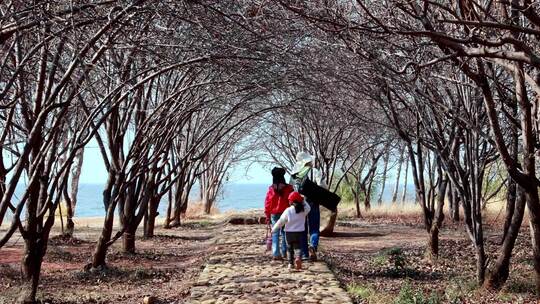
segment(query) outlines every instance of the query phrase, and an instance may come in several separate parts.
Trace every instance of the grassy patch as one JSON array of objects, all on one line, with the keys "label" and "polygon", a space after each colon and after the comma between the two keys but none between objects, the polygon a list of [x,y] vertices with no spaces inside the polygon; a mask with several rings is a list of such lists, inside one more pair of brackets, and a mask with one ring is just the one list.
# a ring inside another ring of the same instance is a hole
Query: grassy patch
[{"label": "grassy patch", "polygon": [[191,220],[187,222],[182,223],[181,227],[184,228],[195,229],[204,228],[208,228],[212,227],[216,225],[216,222],[206,219],[199,219],[197,220]]},{"label": "grassy patch", "polygon": [[384,267],[388,262],[388,258],[386,255],[380,254],[378,254],[372,258],[371,261],[371,265],[377,267]]},{"label": "grassy patch", "polygon": [[473,280],[456,278],[451,280],[446,287],[444,294],[446,299],[448,303],[461,303],[472,296],[473,292],[477,289],[477,282]]},{"label": "grassy patch", "polygon": [[497,300],[501,301],[502,302],[512,302],[513,300],[513,296],[511,294],[503,292],[501,292],[497,294]]},{"label": "grassy patch", "polygon": [[509,292],[510,293],[528,293],[533,294],[535,293],[535,289],[534,282],[531,278],[531,280],[527,280],[524,278],[516,278],[508,281],[505,287],[505,291]]},{"label": "grassy patch", "polygon": [[20,272],[16,267],[6,264],[0,264],[0,277],[11,280],[19,280],[21,276]]},{"label": "grassy patch", "polygon": [[209,227],[215,224],[214,222],[207,220],[201,220],[194,223],[196,223],[200,227]]},{"label": "grassy patch", "polygon": [[397,247],[393,247],[393,248],[388,249],[386,254],[387,254],[389,262],[393,265],[394,269],[404,269],[407,263],[407,260],[402,248]]},{"label": "grassy patch", "polygon": [[368,285],[363,285],[355,283],[351,283],[346,286],[347,291],[352,298],[358,303],[377,304],[383,304],[392,303],[393,298],[388,294],[377,293],[377,292],[372,286]]},{"label": "grassy patch", "polygon": [[392,268],[395,270],[400,270],[404,269],[407,263],[407,260],[402,248],[398,247],[393,247],[387,249],[381,250],[377,255],[372,258],[371,263],[374,266],[379,267],[383,267],[387,266]]},{"label": "grassy patch", "polygon": [[106,267],[90,268],[86,270],[74,272],[73,275],[74,279],[78,281],[85,281],[106,282],[116,278],[122,278],[128,276],[128,271],[120,269],[116,267],[110,267],[104,266]]},{"label": "grassy patch", "polygon": [[433,291],[429,296],[424,295],[423,291],[419,289],[414,289],[407,280],[401,288],[398,296],[394,299],[393,303],[396,304],[437,304],[442,303],[440,295]]},{"label": "grassy patch", "polygon": [[380,252],[371,259],[370,263],[372,267],[378,268],[378,274],[385,277],[398,278],[410,278],[417,279],[431,275],[426,273],[420,272],[415,269],[408,266],[410,264],[405,253],[403,249],[399,247],[392,247],[380,251]]},{"label": "grassy patch", "polygon": [[347,285],[347,292],[358,299],[367,300],[375,294],[375,292],[371,287],[367,286],[359,285],[355,283]]}]

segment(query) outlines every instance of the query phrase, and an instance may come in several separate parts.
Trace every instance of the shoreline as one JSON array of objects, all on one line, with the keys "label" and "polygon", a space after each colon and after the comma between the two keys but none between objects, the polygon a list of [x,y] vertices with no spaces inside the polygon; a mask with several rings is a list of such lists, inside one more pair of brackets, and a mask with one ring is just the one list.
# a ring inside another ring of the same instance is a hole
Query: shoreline
[{"label": "shoreline", "polygon": [[[251,209],[219,211],[208,215],[204,214],[192,214],[182,217],[182,220],[187,222],[201,220],[221,220],[233,215],[247,215],[257,213],[263,214],[264,213],[262,208]],[[106,215],[102,216],[75,216],[73,219],[76,229],[77,227],[97,228],[101,228]],[[4,231],[11,226],[11,218],[6,218],[0,227],[0,231]],[[161,226],[165,220],[164,216],[159,215],[156,219],[155,226]],[[61,228],[61,222],[59,216],[56,216],[53,229]],[[118,227],[118,217],[115,213],[114,227]]]}]

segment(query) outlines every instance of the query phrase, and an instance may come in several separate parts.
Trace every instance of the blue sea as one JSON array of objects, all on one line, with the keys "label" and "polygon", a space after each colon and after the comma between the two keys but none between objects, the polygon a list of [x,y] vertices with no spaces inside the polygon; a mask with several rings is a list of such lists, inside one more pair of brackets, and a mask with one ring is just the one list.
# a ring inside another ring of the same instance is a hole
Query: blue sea
[{"label": "blue sea", "polygon": [[[256,184],[227,184],[218,196],[217,207],[220,211],[239,210],[246,210],[264,207],[264,201],[268,185]],[[103,184],[79,184],[78,200],[75,215],[78,217],[93,217],[104,216],[105,212],[102,199]],[[167,198],[163,198],[159,208],[159,212],[164,215],[168,204]],[[25,187],[18,186],[15,192],[15,197],[14,202],[16,202],[18,197],[22,196]],[[191,192],[190,201],[197,201],[199,196],[198,190]]]},{"label": "blue sea", "polygon": [[[222,212],[234,210],[262,209],[264,206],[264,201],[268,185],[262,184],[226,184],[218,197],[217,204],[218,210]],[[79,189],[77,206],[75,215],[78,217],[96,217],[105,215],[102,199],[103,184],[80,184]],[[388,183],[383,196],[383,201],[388,202],[391,198],[391,192],[394,186]],[[414,197],[414,185],[408,185],[407,190],[407,198],[410,202]],[[166,214],[167,202],[165,197],[159,207],[159,213]],[[198,191],[196,190],[190,195],[191,201],[197,201],[199,196]],[[23,187],[17,187],[16,196],[22,195]],[[373,202],[378,199],[378,195],[374,194]],[[401,189],[398,197],[401,197]]]}]

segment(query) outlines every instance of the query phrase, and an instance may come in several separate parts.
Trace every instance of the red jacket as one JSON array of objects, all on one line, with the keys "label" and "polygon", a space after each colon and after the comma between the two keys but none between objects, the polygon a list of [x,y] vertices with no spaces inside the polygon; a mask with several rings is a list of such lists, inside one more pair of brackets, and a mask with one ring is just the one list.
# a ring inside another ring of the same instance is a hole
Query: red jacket
[{"label": "red jacket", "polygon": [[265,201],[265,214],[268,218],[272,214],[280,214],[285,211],[285,209],[289,207],[288,197],[294,190],[292,185],[286,184],[284,188],[281,190],[281,194],[278,194],[273,185],[270,186],[267,193]]}]

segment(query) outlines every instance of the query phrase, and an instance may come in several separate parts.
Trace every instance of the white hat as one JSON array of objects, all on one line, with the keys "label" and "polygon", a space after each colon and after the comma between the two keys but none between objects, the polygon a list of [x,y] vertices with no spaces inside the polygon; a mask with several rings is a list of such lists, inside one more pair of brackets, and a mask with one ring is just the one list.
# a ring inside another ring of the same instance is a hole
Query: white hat
[{"label": "white hat", "polygon": [[301,163],[303,165],[307,164],[307,163],[315,161],[314,160],[314,156],[309,154],[310,153],[304,152],[303,151],[298,153],[297,152],[296,159],[297,163]]},{"label": "white hat", "polygon": [[294,174],[299,172],[307,163],[313,163],[314,161],[314,156],[309,154],[310,153],[304,152],[303,151],[296,154],[296,163],[292,173]]}]

